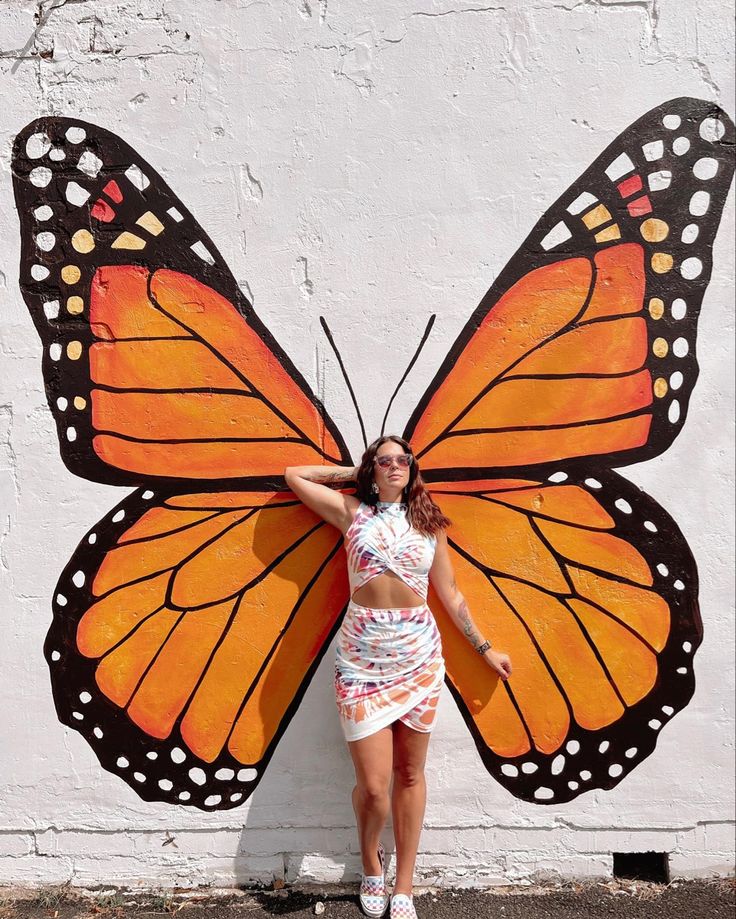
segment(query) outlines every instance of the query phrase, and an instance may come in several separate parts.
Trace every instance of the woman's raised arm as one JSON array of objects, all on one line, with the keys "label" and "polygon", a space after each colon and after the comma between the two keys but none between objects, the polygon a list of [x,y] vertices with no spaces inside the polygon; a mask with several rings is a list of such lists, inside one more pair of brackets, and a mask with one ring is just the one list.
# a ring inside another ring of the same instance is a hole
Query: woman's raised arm
[{"label": "woman's raised arm", "polygon": [[302,502],[326,521],[345,533],[351,523],[356,510],[360,504],[359,500],[351,495],[347,495],[330,487],[355,481],[357,477],[358,467],[310,466],[292,466],[285,469],[285,479],[288,486]]}]

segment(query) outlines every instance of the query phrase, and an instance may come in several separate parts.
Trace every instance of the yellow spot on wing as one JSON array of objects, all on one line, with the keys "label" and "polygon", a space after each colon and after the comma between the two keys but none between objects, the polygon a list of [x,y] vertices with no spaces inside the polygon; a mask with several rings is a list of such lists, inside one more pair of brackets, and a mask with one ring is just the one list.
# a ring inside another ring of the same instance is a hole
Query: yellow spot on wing
[{"label": "yellow spot on wing", "polygon": [[157,236],[164,230],[164,226],[156,216],[150,211],[146,211],[136,222],[136,224],[146,230],[152,235]]},{"label": "yellow spot on wing", "polygon": [[139,250],[144,248],[146,244],[146,241],[136,235],[128,232],[123,232],[115,239],[111,245],[111,248],[118,249]]},{"label": "yellow spot on wing", "polygon": [[654,340],[652,347],[653,353],[658,357],[662,358],[667,354],[669,349],[667,341],[661,337]]},{"label": "yellow spot on wing", "polygon": [[640,232],[643,238],[649,242],[662,242],[669,234],[669,226],[665,221],[655,218],[649,218],[642,223],[640,227]]},{"label": "yellow spot on wing", "polygon": [[67,356],[72,360],[78,360],[82,353],[82,343],[76,340],[68,342],[67,349]]},{"label": "yellow spot on wing", "polygon": [[73,296],[68,298],[66,306],[67,310],[70,314],[77,315],[82,313],[84,308],[84,302],[82,298],[78,296]]},{"label": "yellow spot on wing", "polygon": [[652,269],[658,273],[665,273],[671,270],[674,261],[672,256],[669,253],[658,252],[653,254],[651,261]]},{"label": "yellow spot on wing", "polygon": [[81,229],[74,233],[71,240],[73,248],[79,252],[85,254],[93,250],[95,246],[95,242],[91,233],[85,229]]},{"label": "yellow spot on wing", "polygon": [[79,268],[75,265],[66,265],[61,271],[61,279],[67,284],[75,284],[80,280],[81,272]]},{"label": "yellow spot on wing", "polygon": [[656,320],[660,319],[664,313],[664,303],[662,299],[658,298],[652,298],[649,303],[649,312],[651,317]]},{"label": "yellow spot on wing", "polygon": [[607,242],[613,240],[620,239],[621,234],[617,224],[614,224],[597,233],[594,238],[597,243]]},{"label": "yellow spot on wing", "polygon": [[612,219],[610,211],[602,203],[581,217],[583,222],[588,229],[592,229]]}]

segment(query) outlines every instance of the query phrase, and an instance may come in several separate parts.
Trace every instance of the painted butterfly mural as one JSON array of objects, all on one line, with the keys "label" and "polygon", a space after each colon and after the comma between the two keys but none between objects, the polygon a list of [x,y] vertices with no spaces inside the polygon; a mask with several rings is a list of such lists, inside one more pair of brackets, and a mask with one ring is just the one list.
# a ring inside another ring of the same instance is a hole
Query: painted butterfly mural
[{"label": "painted butterfly mural", "polygon": [[[349,594],[340,537],[286,492],[282,472],[286,464],[354,464],[341,433],[243,294],[211,240],[153,168],[115,134],[77,119],[44,117],[27,126],[16,138],[12,167],[22,239],[20,287],[43,343],[43,374],[64,462],[76,476],[136,488],[85,536],[60,577],[45,647],[59,719],[85,736],[104,768],[125,780],[142,798],[213,810],[238,806],[253,792],[339,624]],[[456,574],[478,625],[514,660],[514,676],[504,685],[474,653],[435,599],[433,607],[443,638],[449,687],[488,771],[512,794],[536,804],[563,803],[593,788],[611,789],[654,750],[659,732],[694,692],[693,656],[702,638],[695,562],[676,524],[652,499],[612,470],[662,453],[680,432],[698,372],[695,351],[697,317],[711,270],[711,249],[733,172],[734,125],[713,103],[681,97],[654,109],[625,130],[543,216],[466,323],[403,432],[412,443],[432,492],[454,523],[448,535]]]}]

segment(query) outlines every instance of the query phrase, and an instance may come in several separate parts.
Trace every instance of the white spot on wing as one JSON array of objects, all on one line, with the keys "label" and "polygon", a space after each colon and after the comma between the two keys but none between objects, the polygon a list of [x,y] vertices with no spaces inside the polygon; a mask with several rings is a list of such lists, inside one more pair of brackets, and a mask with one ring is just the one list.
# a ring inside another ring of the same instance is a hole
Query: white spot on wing
[{"label": "white spot on wing", "polygon": [[572,234],[564,222],[560,221],[547,233],[541,241],[541,246],[547,251],[551,250],[565,241],[571,238]]},{"label": "white spot on wing", "polygon": [[26,140],[26,154],[29,159],[38,159],[45,155],[51,148],[51,142],[48,136],[44,133],[35,133]]},{"label": "white spot on wing", "polygon": [[696,177],[702,181],[706,181],[712,179],[716,174],[720,165],[717,160],[711,157],[705,157],[698,160],[693,167],[693,172]]},{"label": "white spot on wing", "polygon": [[190,246],[191,250],[204,261],[211,265],[215,264],[214,258],[209,251],[201,241],[198,241]]},{"label": "white spot on wing", "polygon": [[576,215],[597,202],[597,198],[589,192],[584,192],[570,204],[567,209],[570,214]]},{"label": "white spot on wing", "polygon": [[628,154],[622,153],[609,165],[605,171],[611,181],[615,181],[633,171],[635,167]]},{"label": "white spot on wing", "polygon": [[690,213],[694,216],[703,216],[708,210],[710,203],[710,194],[702,189],[693,194],[690,200],[689,207]]},{"label": "white spot on wing", "polygon": [[52,171],[47,167],[39,166],[30,171],[29,178],[30,182],[36,187],[42,188],[47,186],[50,182],[52,177]]},{"label": "white spot on wing", "polygon": [[103,164],[102,160],[91,151],[87,150],[82,153],[77,164],[77,169],[87,175],[91,178],[95,178],[99,172]]},{"label": "white spot on wing", "polygon": [[65,134],[66,139],[72,144],[80,144],[86,137],[86,133],[84,129],[80,127],[75,126],[68,128]]},{"label": "white spot on wing", "polygon": [[646,160],[650,162],[656,161],[662,157],[664,152],[664,145],[662,139],[645,144],[642,149]]},{"label": "white spot on wing", "polygon": [[714,142],[720,140],[723,136],[725,132],[725,126],[717,117],[707,117],[701,124],[699,129],[700,137],[709,142]]},{"label": "white spot on wing", "polygon": [[660,171],[652,173],[648,176],[648,184],[651,191],[655,192],[663,190],[669,187],[672,177],[671,171],[667,170],[660,170]]},{"label": "white spot on wing", "polygon": [[90,192],[82,187],[77,182],[71,181],[68,182],[65,191],[65,195],[68,202],[75,206],[81,206],[85,204],[90,197]]},{"label": "white spot on wing", "polygon": [[131,165],[124,173],[128,179],[138,190],[143,191],[149,186],[150,181],[137,165]]}]

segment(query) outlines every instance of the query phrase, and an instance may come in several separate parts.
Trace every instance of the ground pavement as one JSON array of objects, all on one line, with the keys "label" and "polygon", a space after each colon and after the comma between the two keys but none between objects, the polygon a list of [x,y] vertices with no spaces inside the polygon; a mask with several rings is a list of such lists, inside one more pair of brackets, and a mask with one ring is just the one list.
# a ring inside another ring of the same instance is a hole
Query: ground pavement
[{"label": "ground pavement", "polygon": [[[434,890],[414,895],[419,919],[732,919],[736,913],[736,889],[733,878],[702,881],[675,881],[667,885],[635,881],[618,881],[574,883],[527,888],[495,888],[485,891]],[[161,891],[155,894],[133,894],[124,890],[78,891],[62,886],[34,892],[0,887],[0,919],[163,919],[175,915],[182,919],[264,919],[280,915],[292,919],[360,919],[355,888],[320,887],[272,890],[246,890],[228,893],[207,891],[183,892]]]}]

